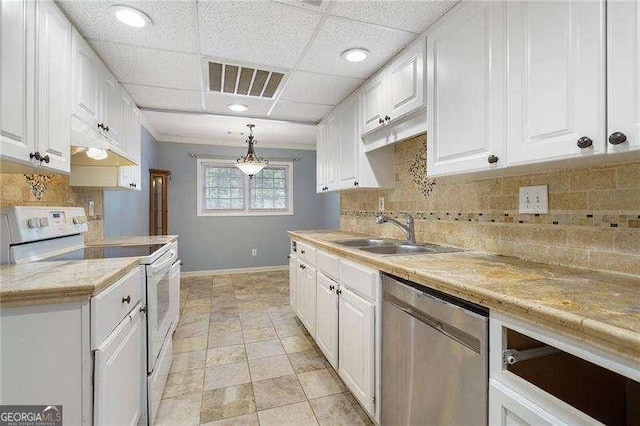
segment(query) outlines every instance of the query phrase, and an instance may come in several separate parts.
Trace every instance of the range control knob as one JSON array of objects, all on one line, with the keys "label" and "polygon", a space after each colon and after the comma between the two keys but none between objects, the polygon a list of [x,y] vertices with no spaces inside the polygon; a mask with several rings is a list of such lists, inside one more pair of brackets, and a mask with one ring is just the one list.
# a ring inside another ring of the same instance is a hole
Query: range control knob
[{"label": "range control knob", "polygon": [[78,216],[73,218],[73,223],[77,225],[80,224],[84,224],[86,221],[84,216]]},{"label": "range control knob", "polygon": [[49,226],[49,221],[48,217],[43,217],[39,218],[40,225],[41,227],[45,227]]},{"label": "range control knob", "polygon": [[29,228],[39,228],[40,226],[40,222],[39,218],[30,218],[29,220],[28,218],[27,224]]}]

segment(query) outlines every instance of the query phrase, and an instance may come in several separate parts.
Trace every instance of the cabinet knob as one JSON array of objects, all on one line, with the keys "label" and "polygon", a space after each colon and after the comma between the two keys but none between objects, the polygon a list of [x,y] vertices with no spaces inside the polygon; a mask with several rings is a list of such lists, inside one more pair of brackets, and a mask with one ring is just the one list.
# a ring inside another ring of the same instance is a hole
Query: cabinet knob
[{"label": "cabinet knob", "polygon": [[342,291],[340,289],[336,289],[336,294],[338,295],[342,294]]},{"label": "cabinet knob", "polygon": [[301,254],[305,254],[305,250],[301,250]]},{"label": "cabinet knob", "polygon": [[109,126],[105,126],[103,127],[105,131],[109,132]]},{"label": "cabinet knob", "polygon": [[291,259],[291,255],[287,255],[287,259]]},{"label": "cabinet knob", "polygon": [[384,119],[384,120],[388,122],[389,121],[391,120],[391,117],[387,115],[386,115]]},{"label": "cabinet knob", "polygon": [[98,123],[97,126],[99,129],[103,129],[104,127],[102,123]]},{"label": "cabinet knob", "polygon": [[499,159],[498,157],[494,155],[490,155],[488,158],[488,162],[489,164],[493,164],[497,163]]},{"label": "cabinet knob", "polygon": [[36,152],[28,154],[30,159],[35,159],[37,161],[41,161],[41,155],[40,153],[36,151]]},{"label": "cabinet knob", "polygon": [[300,265],[300,269],[304,270],[305,268],[306,270],[306,266],[304,265]]},{"label": "cabinet knob", "polygon": [[122,299],[122,303],[126,303],[125,302],[129,304],[131,302],[131,298],[129,294],[126,298],[124,296]]},{"label": "cabinet knob", "polygon": [[48,155],[44,155],[46,156],[42,157],[42,161],[43,161],[48,164],[50,161],[50,157]]},{"label": "cabinet knob", "polygon": [[379,124],[384,124],[385,120],[383,118],[379,118]]},{"label": "cabinet knob", "polygon": [[329,288],[330,290],[334,290],[335,288],[335,286],[334,285],[330,285]]},{"label": "cabinet knob", "polygon": [[613,132],[609,137],[609,143],[613,145],[618,145],[623,143],[627,141],[627,138],[625,134],[621,132]]},{"label": "cabinet knob", "polygon": [[582,149],[584,149],[592,146],[594,144],[593,143],[592,139],[586,136],[579,138],[577,142],[577,146]]},{"label": "cabinet knob", "polygon": [[358,186],[359,184],[359,182],[358,181],[354,181],[354,186]]}]

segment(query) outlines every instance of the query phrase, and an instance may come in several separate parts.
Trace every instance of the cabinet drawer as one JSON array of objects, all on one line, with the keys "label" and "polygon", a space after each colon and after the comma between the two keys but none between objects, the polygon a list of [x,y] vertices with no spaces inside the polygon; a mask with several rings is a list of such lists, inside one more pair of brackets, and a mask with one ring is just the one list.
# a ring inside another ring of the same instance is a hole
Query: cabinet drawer
[{"label": "cabinet drawer", "polygon": [[378,278],[378,271],[350,261],[342,259],[340,263],[340,283],[355,292],[369,299],[375,299],[375,284]]},{"label": "cabinet drawer", "polygon": [[143,276],[140,267],[136,267],[135,269],[91,299],[91,343],[92,349],[97,348],[111,332],[142,298],[143,284]]},{"label": "cabinet drawer", "polygon": [[339,280],[340,274],[340,258],[337,256],[321,250],[317,250],[316,258],[317,260],[317,269],[321,271],[329,277],[334,279]]},{"label": "cabinet drawer", "polygon": [[297,243],[297,250],[298,258],[312,265],[316,265],[316,249],[306,244],[302,243]]}]

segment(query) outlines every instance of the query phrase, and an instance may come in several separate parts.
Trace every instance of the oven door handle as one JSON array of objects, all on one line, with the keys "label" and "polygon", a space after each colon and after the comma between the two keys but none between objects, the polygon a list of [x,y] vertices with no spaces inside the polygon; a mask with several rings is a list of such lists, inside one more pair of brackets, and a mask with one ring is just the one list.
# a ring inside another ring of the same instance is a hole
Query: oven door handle
[{"label": "oven door handle", "polygon": [[[171,250],[166,254],[161,257],[158,261],[150,265],[149,267],[152,273],[154,274],[159,270],[167,268],[171,266],[177,257],[176,251]],[[168,255],[168,258],[165,260],[162,259]]]}]

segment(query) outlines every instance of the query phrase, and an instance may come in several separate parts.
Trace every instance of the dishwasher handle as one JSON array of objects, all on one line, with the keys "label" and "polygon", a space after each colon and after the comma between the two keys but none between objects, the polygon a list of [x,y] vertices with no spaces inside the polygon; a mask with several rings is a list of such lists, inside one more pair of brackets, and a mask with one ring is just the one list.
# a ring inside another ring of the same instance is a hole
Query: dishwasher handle
[{"label": "dishwasher handle", "polygon": [[479,339],[456,327],[441,321],[436,318],[416,309],[410,305],[394,296],[388,293],[384,293],[383,300],[396,308],[440,333],[481,355],[481,343]]}]

